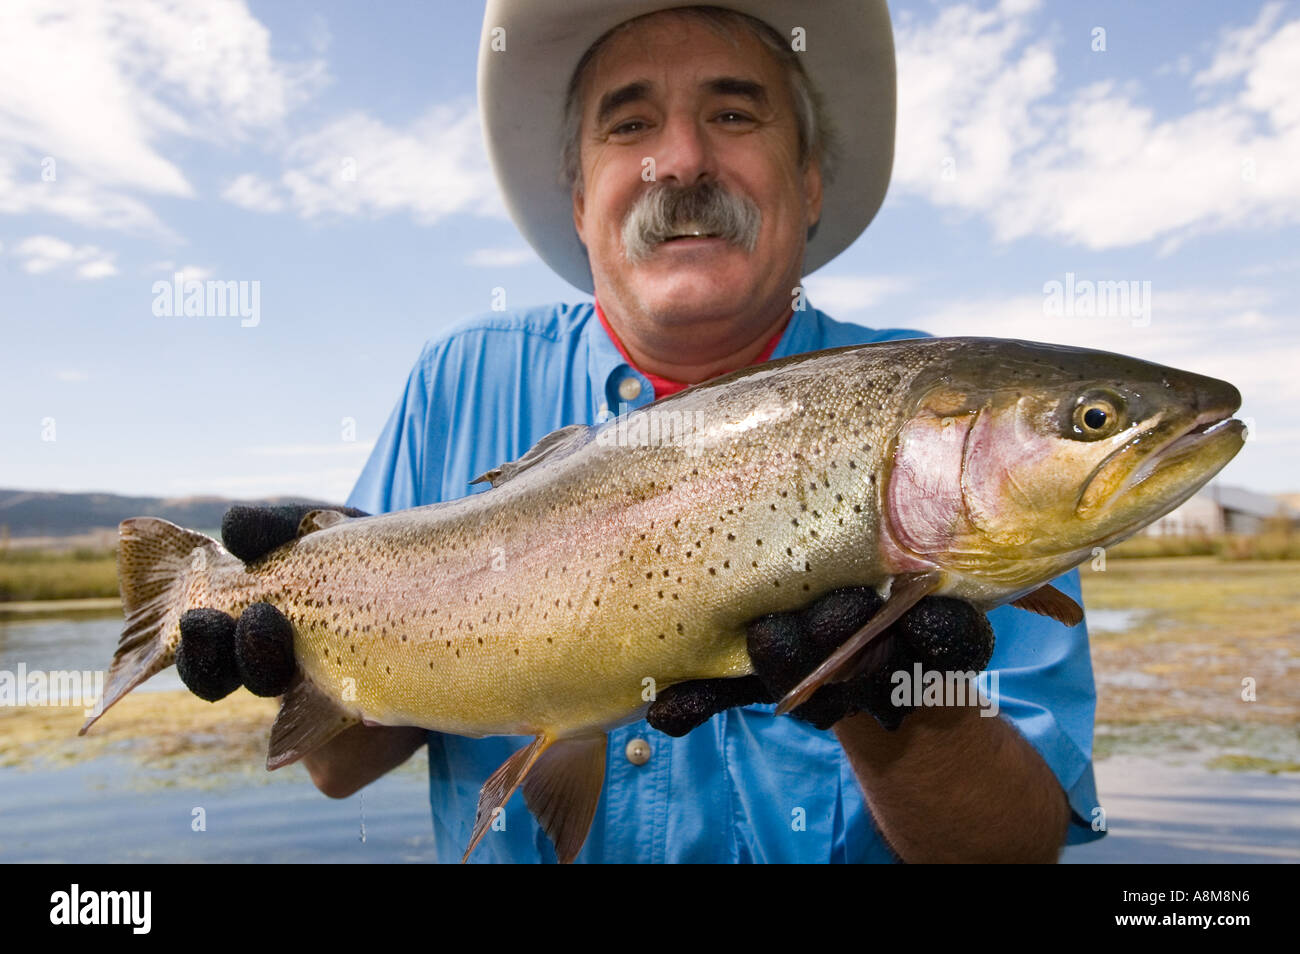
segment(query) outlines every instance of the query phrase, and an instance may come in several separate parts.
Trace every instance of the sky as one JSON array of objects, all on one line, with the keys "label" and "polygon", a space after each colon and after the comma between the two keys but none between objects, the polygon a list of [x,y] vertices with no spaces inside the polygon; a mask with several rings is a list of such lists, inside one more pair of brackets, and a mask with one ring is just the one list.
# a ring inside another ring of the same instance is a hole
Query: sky
[{"label": "sky", "polygon": [[[474,84],[484,2],[309,3],[304,0],[1,0],[0,5],[0,487],[154,495],[302,495],[343,502],[426,340],[491,307],[493,288],[505,288],[509,308],[587,298],[544,266],[507,217],[482,146]],[[894,174],[885,206],[857,243],[805,280],[809,302],[840,320],[943,334],[995,335],[1102,348],[1230,380],[1241,389],[1252,437],[1219,479],[1265,492],[1300,491],[1300,303],[1300,2],[1002,2],[890,2],[898,54],[899,116]],[[241,283],[247,317],[168,315],[154,284],[186,279]],[[1118,282],[1133,295],[1117,315],[1078,300],[1087,283]]]}]

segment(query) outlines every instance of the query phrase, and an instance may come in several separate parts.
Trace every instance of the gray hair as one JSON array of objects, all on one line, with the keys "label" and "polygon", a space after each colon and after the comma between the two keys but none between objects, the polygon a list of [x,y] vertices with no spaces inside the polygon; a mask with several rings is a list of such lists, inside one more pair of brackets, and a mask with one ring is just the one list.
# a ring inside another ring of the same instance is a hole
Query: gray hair
[{"label": "gray hair", "polygon": [[830,120],[822,97],[804,70],[798,55],[787,41],[770,25],[752,16],[724,8],[708,6],[688,6],[644,15],[618,24],[596,40],[579,61],[569,81],[563,116],[563,150],[561,158],[561,180],[571,192],[575,187],[580,195],[583,190],[582,173],[580,160],[582,113],[580,91],[586,72],[605,44],[612,38],[647,17],[669,12],[708,26],[717,34],[735,43],[737,28],[746,30],[772,52],[784,68],[794,103],[798,134],[798,160],[802,169],[814,158],[818,161],[823,178],[830,182],[839,154],[838,138]]}]

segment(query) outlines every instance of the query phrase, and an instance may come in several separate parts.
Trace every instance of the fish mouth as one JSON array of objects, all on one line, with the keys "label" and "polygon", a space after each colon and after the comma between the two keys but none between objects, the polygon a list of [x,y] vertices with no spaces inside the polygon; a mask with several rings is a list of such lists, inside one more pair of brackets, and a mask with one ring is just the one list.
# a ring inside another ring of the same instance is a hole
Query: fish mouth
[{"label": "fish mouth", "polygon": [[[1171,434],[1163,434],[1160,421],[1119,447],[1101,461],[1085,482],[1075,509],[1080,516],[1090,516],[1106,508],[1117,499],[1158,472],[1167,472],[1201,454],[1208,447],[1217,443],[1226,446],[1234,439],[1238,448],[1244,439],[1245,423],[1231,416],[1237,408],[1233,406],[1215,408],[1201,412],[1186,426]],[[1131,454],[1141,454],[1143,459],[1122,479],[1117,479]]]}]

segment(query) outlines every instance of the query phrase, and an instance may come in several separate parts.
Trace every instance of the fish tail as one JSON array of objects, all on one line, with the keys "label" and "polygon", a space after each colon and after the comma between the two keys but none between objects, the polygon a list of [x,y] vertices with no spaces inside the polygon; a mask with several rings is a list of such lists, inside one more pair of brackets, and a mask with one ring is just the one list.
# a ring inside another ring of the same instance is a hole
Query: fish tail
[{"label": "fish tail", "polygon": [[173,664],[180,640],[179,619],[187,609],[187,593],[196,579],[204,579],[217,563],[237,562],[216,540],[158,518],[138,517],[120,523],[117,567],[124,625],[100,701],[78,733],[83,735],[108,708],[149,677]]}]

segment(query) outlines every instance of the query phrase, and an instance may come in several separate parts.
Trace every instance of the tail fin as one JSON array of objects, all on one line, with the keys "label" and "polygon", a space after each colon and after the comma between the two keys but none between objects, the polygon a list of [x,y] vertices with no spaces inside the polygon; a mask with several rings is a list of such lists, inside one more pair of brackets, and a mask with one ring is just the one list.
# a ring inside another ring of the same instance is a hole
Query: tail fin
[{"label": "tail fin", "polygon": [[206,573],[209,563],[217,559],[233,560],[214,539],[157,518],[141,517],[125,520],[120,524],[117,569],[124,619],[124,626],[105,686],[103,699],[78,733],[82,735],[109,708],[138,685],[173,663],[179,643],[179,619],[186,609],[185,596],[193,575]]}]

